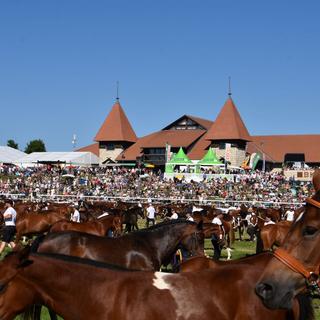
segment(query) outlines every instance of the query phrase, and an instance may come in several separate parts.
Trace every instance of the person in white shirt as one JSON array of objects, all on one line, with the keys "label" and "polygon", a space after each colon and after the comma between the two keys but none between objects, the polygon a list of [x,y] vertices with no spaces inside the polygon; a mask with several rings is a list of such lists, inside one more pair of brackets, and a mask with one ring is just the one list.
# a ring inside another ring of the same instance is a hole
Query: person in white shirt
[{"label": "person in white shirt", "polygon": [[174,211],[170,218],[170,220],[175,220],[179,218],[177,213],[175,212]]},{"label": "person in white shirt", "polygon": [[15,209],[13,207],[13,201],[11,200],[6,200],[5,207],[6,209],[3,215],[5,225],[3,229],[3,240],[0,245],[0,254],[2,253],[6,245],[10,245],[11,249],[15,247],[15,244],[13,240],[16,233],[16,226],[15,228],[16,218],[17,214]]},{"label": "person in white shirt", "polygon": [[292,207],[289,211],[288,209],[285,214],[286,220],[292,222],[294,219],[294,211]]},{"label": "person in white shirt", "polygon": [[146,225],[147,229],[149,227],[149,223],[152,223],[152,225],[155,225],[155,213],[156,215],[155,209],[152,204],[153,203],[149,203],[148,207],[146,211],[147,211],[147,218]]},{"label": "person in white shirt", "polygon": [[194,222],[194,218],[192,217],[190,213],[187,213],[186,218],[187,221],[191,221]]},{"label": "person in white shirt", "polygon": [[221,212],[220,214],[219,214],[213,218],[212,223],[218,225],[220,230],[221,231],[217,233],[213,233],[211,240],[213,246],[214,252],[214,259],[219,260],[221,255],[222,247],[222,245],[221,244],[224,237],[225,232],[222,221],[223,215]]},{"label": "person in white shirt", "polygon": [[265,221],[264,226],[272,224],[275,224],[275,222],[270,219],[272,218],[266,217]]},{"label": "person in white shirt", "polygon": [[71,221],[75,222],[80,223],[80,212],[78,210],[78,206],[74,206],[74,211],[71,216]]}]

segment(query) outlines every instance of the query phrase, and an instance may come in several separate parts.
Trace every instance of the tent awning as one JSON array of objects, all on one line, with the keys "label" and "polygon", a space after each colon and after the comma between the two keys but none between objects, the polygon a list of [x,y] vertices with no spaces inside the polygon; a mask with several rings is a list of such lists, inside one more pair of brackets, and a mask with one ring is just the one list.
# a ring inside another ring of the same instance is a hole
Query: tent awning
[{"label": "tent awning", "polygon": [[222,162],[219,161],[216,154],[213,150],[212,148],[209,148],[207,153],[206,154],[197,164],[200,165],[207,166],[222,165]]},{"label": "tent awning", "polygon": [[182,147],[181,146],[177,154],[175,154],[171,160],[170,159],[169,164],[176,165],[193,165],[193,163],[184,152]]}]

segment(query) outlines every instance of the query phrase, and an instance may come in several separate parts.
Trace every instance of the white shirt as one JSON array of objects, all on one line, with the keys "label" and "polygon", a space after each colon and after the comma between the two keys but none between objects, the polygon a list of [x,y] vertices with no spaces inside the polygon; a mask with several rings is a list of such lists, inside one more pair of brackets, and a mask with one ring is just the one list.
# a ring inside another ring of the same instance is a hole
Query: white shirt
[{"label": "white shirt", "polygon": [[172,220],[177,219],[178,219],[178,215],[175,211],[171,216],[170,219],[174,219]]},{"label": "white shirt", "polygon": [[216,217],[212,220],[213,225],[214,224],[216,224],[220,226],[222,225],[222,222],[220,218]]},{"label": "white shirt", "polygon": [[[17,215],[16,210],[12,207],[8,207],[4,213],[3,215],[5,220],[5,225],[8,226],[15,226],[16,216]],[[11,215],[11,217],[6,217],[6,215]]]},{"label": "white shirt", "polygon": [[294,211],[292,210],[288,210],[285,215],[286,215],[286,220],[289,221],[293,221],[294,219]]},{"label": "white shirt", "polygon": [[266,221],[264,224],[264,226],[272,224],[275,224],[275,222],[271,220],[270,221]]},{"label": "white shirt", "polygon": [[147,217],[150,219],[154,219],[155,217],[155,208],[153,206],[149,206],[147,209]]},{"label": "white shirt", "polygon": [[80,214],[78,210],[76,208],[74,212],[72,215],[71,219],[72,221],[80,223]]}]

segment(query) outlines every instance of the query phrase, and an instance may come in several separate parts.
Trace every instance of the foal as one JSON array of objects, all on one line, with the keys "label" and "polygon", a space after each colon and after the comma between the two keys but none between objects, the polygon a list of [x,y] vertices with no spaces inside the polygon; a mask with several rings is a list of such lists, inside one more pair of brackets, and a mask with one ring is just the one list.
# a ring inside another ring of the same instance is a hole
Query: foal
[{"label": "foal", "polygon": [[[248,308],[245,316],[230,312],[223,307],[231,307],[236,301],[229,297],[235,277],[221,281],[223,273],[208,269],[177,274],[165,274],[157,272],[142,272],[126,271],[103,264],[95,261],[60,255],[15,253],[6,258],[0,264],[0,282],[2,290],[0,297],[0,319],[9,320],[33,303],[45,304],[66,320],[85,320],[89,319],[102,320],[128,320],[132,318],[142,320],[174,320],[178,319],[209,320],[215,319],[222,320],[235,320],[266,319],[260,316],[259,307],[250,305],[250,301],[246,300],[246,289],[238,298]],[[285,311],[269,311],[269,318],[274,320],[285,319]],[[28,298],[22,298],[21,292],[26,293]],[[229,300],[229,304],[222,304],[224,300]],[[14,312],[10,306],[14,303]]]}]

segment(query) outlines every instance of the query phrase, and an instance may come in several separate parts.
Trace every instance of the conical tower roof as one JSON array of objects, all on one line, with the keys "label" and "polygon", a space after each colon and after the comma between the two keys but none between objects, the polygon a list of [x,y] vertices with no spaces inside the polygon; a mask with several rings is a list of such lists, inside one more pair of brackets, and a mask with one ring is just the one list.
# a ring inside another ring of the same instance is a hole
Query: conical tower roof
[{"label": "conical tower roof", "polygon": [[221,110],[215,121],[210,128],[207,133],[206,140],[238,140],[251,141],[250,135],[232,99],[228,98]]},{"label": "conical tower roof", "polygon": [[137,137],[123,109],[118,101],[116,101],[111,110],[99,130],[94,139],[96,141],[118,141],[135,142],[137,141]]}]

